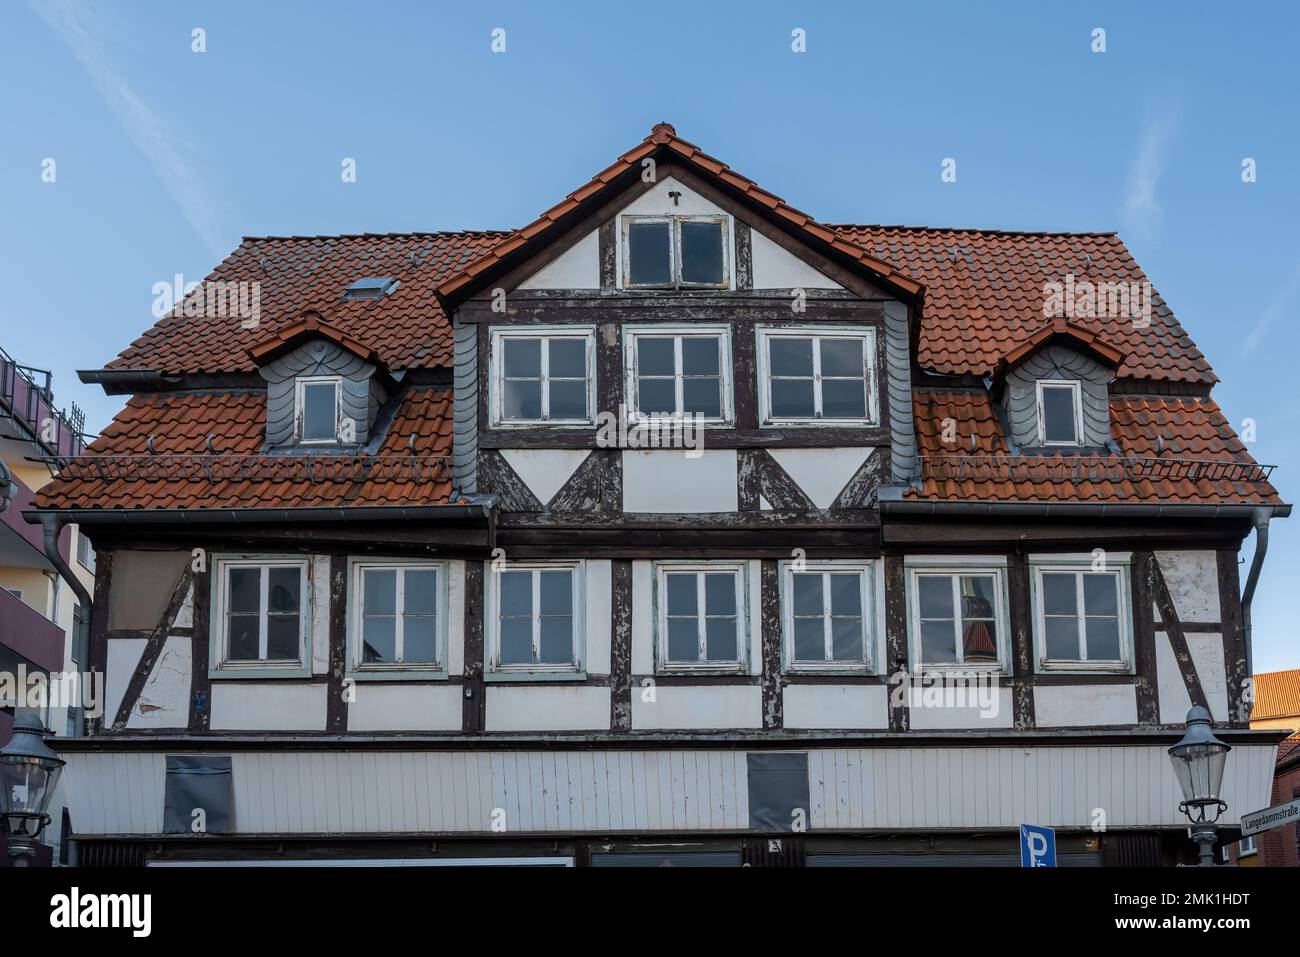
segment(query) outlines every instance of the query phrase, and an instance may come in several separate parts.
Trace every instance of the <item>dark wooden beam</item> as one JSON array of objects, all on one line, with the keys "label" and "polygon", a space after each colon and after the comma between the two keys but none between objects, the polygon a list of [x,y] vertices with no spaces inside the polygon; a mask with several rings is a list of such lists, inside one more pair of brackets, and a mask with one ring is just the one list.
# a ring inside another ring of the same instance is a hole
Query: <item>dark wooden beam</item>
[{"label": "dark wooden beam", "polygon": [[482,733],[485,729],[486,701],[484,675],[484,567],[482,562],[466,562],[465,566],[463,631],[464,647],[464,661],[462,733]]},{"label": "dark wooden beam", "polygon": [[1133,551],[1130,570],[1133,611],[1135,670],[1134,680],[1138,721],[1139,725],[1155,726],[1160,723],[1153,609],[1153,570],[1156,560],[1151,550]]},{"label": "dark wooden beam", "polygon": [[1008,589],[1010,628],[1013,711],[1014,726],[1019,730],[1033,729],[1036,725],[1034,696],[1035,674],[1035,659],[1033,647],[1033,613],[1031,605],[1029,571],[1027,559],[1024,550],[1016,550],[1011,553],[1008,563]]},{"label": "dark wooden beam", "polygon": [[1250,678],[1247,669],[1247,649],[1245,645],[1239,577],[1238,554],[1236,550],[1220,549],[1217,553],[1217,574],[1220,604],[1221,626],[1229,723],[1244,727],[1249,725],[1251,705],[1244,691]]},{"label": "dark wooden beam", "polygon": [[910,672],[908,650],[906,598],[905,594],[906,576],[903,555],[886,555],[884,559],[886,654],[884,672],[890,681],[888,727],[891,732],[905,732],[909,730],[910,716],[907,698]]},{"label": "dark wooden beam", "polygon": [[766,731],[783,728],[783,694],[781,680],[781,640],[782,624],[778,562],[764,559],[761,563],[760,586],[760,611],[761,677],[763,726]]},{"label": "dark wooden beam", "polygon": [[337,733],[346,732],[348,727],[349,700],[355,689],[355,685],[345,686],[346,661],[347,607],[347,588],[348,560],[346,555],[336,554],[329,557],[328,588],[329,603],[328,628],[327,716],[326,721],[326,730]]},{"label": "dark wooden beam", "polygon": [[611,672],[610,677],[611,699],[611,730],[617,732],[631,732],[632,684],[632,629],[633,607],[632,562],[625,560],[614,560],[611,569]]},{"label": "dark wooden beam", "polygon": [[194,574],[193,595],[193,622],[191,640],[191,680],[188,728],[191,732],[204,732],[209,729],[212,705],[211,700],[210,656],[211,626],[211,591],[212,571],[206,563]]}]

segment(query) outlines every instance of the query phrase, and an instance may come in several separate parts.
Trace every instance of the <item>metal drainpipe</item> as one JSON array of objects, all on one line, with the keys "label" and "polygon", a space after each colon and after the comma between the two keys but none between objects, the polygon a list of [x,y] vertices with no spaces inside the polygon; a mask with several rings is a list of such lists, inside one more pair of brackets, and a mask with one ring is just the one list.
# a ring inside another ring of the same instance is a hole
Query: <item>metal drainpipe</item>
[{"label": "metal drainpipe", "polygon": [[[81,606],[80,620],[75,623],[76,632],[74,648],[81,647],[88,656],[90,652],[90,627],[92,608],[92,599],[90,594],[61,556],[58,549],[58,540],[65,523],[53,515],[41,514],[41,523],[43,530],[44,553],[59,574],[69,585],[77,596]],[[79,662],[80,667],[88,672],[91,670],[89,662]]]},{"label": "metal drainpipe", "polygon": [[1256,545],[1242,598],[1242,626],[1245,649],[1247,677],[1253,674],[1252,624],[1251,605],[1268,546],[1268,532],[1271,510],[1260,508],[1253,513],[1253,522],[1256,533]]}]

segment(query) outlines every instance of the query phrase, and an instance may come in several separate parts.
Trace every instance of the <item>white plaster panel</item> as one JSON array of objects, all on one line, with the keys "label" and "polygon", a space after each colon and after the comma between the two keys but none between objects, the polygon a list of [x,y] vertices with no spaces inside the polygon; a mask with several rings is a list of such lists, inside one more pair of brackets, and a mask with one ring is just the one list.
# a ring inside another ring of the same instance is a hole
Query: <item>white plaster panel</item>
[{"label": "white plaster panel", "polygon": [[310,599],[312,603],[310,616],[312,659],[312,673],[319,675],[327,674],[329,669],[329,658],[330,572],[330,560],[328,556],[312,556],[311,567]]},{"label": "white plaster panel", "polygon": [[466,563],[462,561],[453,561],[448,563],[448,619],[447,623],[448,661],[448,675],[464,675],[464,623],[465,577]]},{"label": "white plaster panel", "polygon": [[751,230],[752,281],[754,289],[842,289],[838,283],[764,236],[756,230]]},{"label": "white plaster panel", "polygon": [[[1012,692],[1007,686],[992,689],[988,708],[984,709],[976,705],[965,705],[927,704],[924,696],[927,690],[917,681],[909,700],[909,726],[911,730],[1003,729],[1014,726]],[[987,688],[981,693],[988,693]]]},{"label": "white plaster panel", "polygon": [[213,682],[211,694],[211,730],[325,731],[328,685],[323,683],[311,684],[282,681],[261,682],[243,681]]},{"label": "white plaster panel", "polygon": [[632,725],[634,730],[696,730],[762,728],[762,709],[761,690],[758,686],[740,685],[691,686],[671,685],[655,685],[653,701],[645,701],[644,689],[635,689],[632,698]]},{"label": "white plaster panel", "polygon": [[1157,693],[1161,723],[1182,723],[1191,705],[1190,698],[1178,663],[1175,657],[1167,633],[1157,631],[1155,635],[1157,675]]},{"label": "white plaster panel", "polygon": [[611,669],[612,587],[612,563],[607,560],[590,560],[585,563],[586,569],[585,594],[586,602],[585,630],[586,638],[585,669],[589,674],[608,675]]},{"label": "white plaster panel", "polygon": [[594,289],[600,287],[598,232],[593,230],[555,260],[519,284],[518,288],[523,290],[538,289]]},{"label": "white plaster panel", "polygon": [[783,689],[784,727],[794,729],[888,729],[888,688],[882,685],[791,684]]},{"label": "white plaster panel", "polygon": [[1070,727],[1130,725],[1138,724],[1135,686],[1125,685],[1038,685],[1034,689],[1035,722],[1038,727]]},{"label": "white plaster panel", "polygon": [[460,686],[443,684],[357,682],[355,686],[355,700],[348,704],[348,729],[353,732],[376,731],[460,731],[462,724],[462,692]]},{"label": "white plaster panel", "polygon": [[632,573],[632,641],[631,666],[633,675],[648,675],[654,673],[654,619],[652,607],[654,565],[649,561],[639,560],[633,562]]},{"label": "white plaster panel", "polygon": [[736,449],[724,450],[706,450],[696,458],[688,458],[682,450],[639,451],[622,451],[623,491],[624,511],[628,513],[697,513],[734,512],[738,510]]},{"label": "white plaster panel", "polygon": [[1213,550],[1157,551],[1155,554],[1180,620],[1186,622],[1221,622],[1219,598],[1216,554]]},{"label": "white plaster panel", "polygon": [[194,588],[192,585],[186,592],[185,596],[182,603],[172,624],[173,628],[191,628],[193,624],[194,592]]},{"label": "white plaster panel", "polygon": [[502,455],[538,499],[544,505],[556,494],[589,455],[589,450],[511,450],[501,450]]},{"label": "white plaster panel", "polygon": [[487,731],[559,731],[608,730],[610,725],[611,693],[609,687],[560,685],[550,685],[541,682],[531,685],[488,685],[487,690]]},{"label": "white plaster panel", "polygon": [[111,724],[115,717],[133,673],[138,665],[146,643],[146,638],[112,638],[107,640],[107,656],[104,695],[104,724]]},{"label": "white plaster panel", "polygon": [[140,695],[127,720],[127,728],[180,728],[188,726],[192,667],[192,640],[188,637],[168,636]]},{"label": "white plaster panel", "polygon": [[811,499],[818,508],[828,509],[851,478],[871,456],[874,450],[870,448],[841,448],[815,449],[769,449],[769,453]]},{"label": "white plaster panel", "polygon": [[1185,635],[1191,656],[1196,667],[1200,683],[1213,717],[1216,721],[1228,721],[1228,705],[1227,686],[1221,633],[1193,633]]}]

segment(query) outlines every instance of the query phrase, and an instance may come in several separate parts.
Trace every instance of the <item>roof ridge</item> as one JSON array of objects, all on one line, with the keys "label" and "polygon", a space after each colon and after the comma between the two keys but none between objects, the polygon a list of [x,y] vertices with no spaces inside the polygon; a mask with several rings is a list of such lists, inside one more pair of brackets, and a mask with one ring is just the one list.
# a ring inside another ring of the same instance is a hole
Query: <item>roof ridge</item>
[{"label": "roof ridge", "polygon": [[457,230],[411,231],[311,234],[289,234],[243,235],[241,241],[304,240],[339,239],[396,238],[458,237],[476,235],[508,236],[515,230],[482,229],[465,229]]},{"label": "roof ridge", "polygon": [[867,223],[823,223],[828,228],[840,230],[881,229],[927,232],[951,232],[1022,236],[1061,236],[1065,237],[1084,236],[1105,237],[1118,236],[1117,230],[1095,231],[1045,230],[1019,230],[984,227],[970,227]]}]

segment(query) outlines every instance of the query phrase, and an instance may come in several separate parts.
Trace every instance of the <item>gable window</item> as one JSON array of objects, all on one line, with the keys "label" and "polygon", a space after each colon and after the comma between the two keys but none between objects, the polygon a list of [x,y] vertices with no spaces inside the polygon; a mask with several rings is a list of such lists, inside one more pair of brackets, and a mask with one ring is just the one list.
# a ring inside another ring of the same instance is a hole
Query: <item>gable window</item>
[{"label": "gable window", "polygon": [[492,424],[586,424],[592,421],[593,392],[595,377],[593,371],[594,335],[590,329],[569,329],[562,332],[546,330],[541,335],[536,328],[516,331],[494,330],[492,334],[493,380]]},{"label": "gable window", "polygon": [[337,443],[339,438],[341,411],[341,379],[337,377],[299,377],[295,383],[295,440],[301,444],[316,444]]},{"label": "gable window", "polygon": [[787,422],[837,424],[875,424],[878,420],[875,381],[875,334],[871,329],[821,330],[797,329],[760,329],[758,333],[760,362],[762,420],[764,424]]},{"label": "gable window", "polygon": [[689,330],[653,327],[630,330],[626,342],[627,389],[631,417],[635,419],[657,414],[673,417],[702,416],[706,421],[729,423],[732,417],[729,345],[728,331],[722,327],[697,327]]},{"label": "gable window", "polygon": [[1128,635],[1127,564],[1108,555],[1105,570],[1095,570],[1092,564],[1031,563],[1034,591],[1035,625],[1040,667],[1044,670],[1128,670]]},{"label": "gable window", "polygon": [[413,672],[420,676],[445,672],[445,567],[437,564],[382,561],[358,561],[353,563],[350,666],[357,673]]},{"label": "gable window", "polygon": [[699,564],[662,564],[658,566],[657,590],[658,620],[658,656],[660,672],[695,671],[744,673],[745,665],[747,627],[745,611],[743,565],[736,563],[703,563]]},{"label": "gable window", "polygon": [[725,288],[729,286],[727,231],[727,218],[715,216],[682,216],[636,217],[623,217],[623,250],[624,286],[634,288]]},{"label": "gable window", "polygon": [[789,671],[867,671],[872,657],[870,615],[873,576],[870,565],[835,562],[823,564],[809,563],[797,571],[793,563],[784,564],[783,616],[786,666]]},{"label": "gable window", "polygon": [[95,571],[95,552],[89,538],[84,532],[78,529],[77,540],[77,560],[81,565],[93,574]]},{"label": "gable window", "polygon": [[218,632],[215,667],[229,670],[267,668],[290,671],[307,666],[306,651],[308,595],[308,562],[303,559],[258,559],[219,559],[215,566],[214,587],[217,611],[215,622]]},{"label": "gable window", "polygon": [[1037,385],[1037,405],[1040,445],[1076,446],[1082,444],[1083,427],[1080,383],[1075,381],[1051,380],[1038,380]]},{"label": "gable window", "polygon": [[492,571],[489,660],[489,670],[495,673],[568,673],[581,671],[583,618],[580,563],[546,563],[530,565],[511,563]]},{"label": "gable window", "polygon": [[998,669],[1004,665],[1005,631],[1003,568],[974,566],[957,568],[910,568],[909,611],[911,616],[914,659],[919,669]]}]

